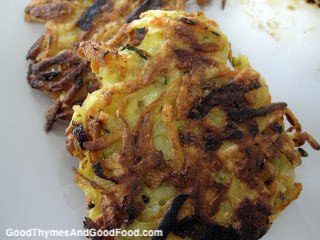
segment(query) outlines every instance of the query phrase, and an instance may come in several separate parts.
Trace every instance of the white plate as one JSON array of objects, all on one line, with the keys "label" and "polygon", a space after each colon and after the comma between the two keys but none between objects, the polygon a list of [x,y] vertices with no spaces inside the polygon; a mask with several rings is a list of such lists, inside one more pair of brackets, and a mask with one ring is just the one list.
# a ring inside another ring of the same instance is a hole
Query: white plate
[{"label": "white plate", "polygon": [[[19,229],[39,228],[44,229],[83,229],[82,221],[86,214],[85,197],[73,181],[72,166],[78,166],[78,161],[69,156],[65,148],[65,139],[63,132],[66,124],[59,122],[49,134],[44,133],[44,112],[51,105],[51,100],[43,94],[30,88],[25,78],[28,66],[25,56],[30,47],[44,31],[42,24],[28,24],[23,21],[23,10],[30,0],[9,0],[0,9],[1,39],[1,57],[0,61],[2,89],[0,98],[1,110],[0,130],[1,138],[1,166],[0,170],[1,188],[0,210],[1,214],[0,227],[0,239],[6,239],[5,232],[6,228]],[[259,0],[263,4],[268,4],[269,13],[262,12],[258,1],[251,0],[251,8],[239,3],[249,2],[242,0],[230,0],[225,11],[220,11],[220,0],[216,0],[203,9],[207,16],[216,20],[224,33],[228,35],[235,55],[240,52],[249,56],[252,66],[265,76],[274,101],[285,101],[300,120],[305,130],[311,133],[316,139],[320,140],[320,129],[318,125],[320,121],[319,103],[320,99],[320,29],[319,24],[320,10],[309,6],[292,12],[279,12],[280,6],[271,0]],[[264,240],[302,239],[319,240],[320,206],[320,194],[318,184],[320,180],[320,154],[307,147],[309,158],[303,158],[303,165],[297,169],[297,181],[302,182],[304,187],[300,197],[289,206],[274,223]],[[192,1],[188,6],[188,10],[193,11],[199,9]],[[266,25],[263,18],[270,19],[273,13],[273,22]],[[275,22],[280,19],[284,19],[278,26]],[[275,37],[269,35],[273,30]],[[261,24],[260,28],[254,25]]]}]

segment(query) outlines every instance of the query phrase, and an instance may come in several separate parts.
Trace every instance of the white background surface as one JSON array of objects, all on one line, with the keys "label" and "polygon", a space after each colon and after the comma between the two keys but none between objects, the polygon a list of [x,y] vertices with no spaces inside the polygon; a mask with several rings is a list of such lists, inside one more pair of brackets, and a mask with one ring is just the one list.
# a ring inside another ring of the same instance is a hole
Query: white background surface
[{"label": "white background surface", "polygon": [[[0,9],[1,40],[0,49],[1,87],[0,102],[1,106],[0,131],[1,162],[0,173],[1,188],[0,207],[0,239],[5,239],[5,229],[27,229],[31,228],[52,229],[83,229],[82,221],[86,214],[85,198],[81,191],[73,182],[72,166],[78,166],[77,160],[70,157],[65,148],[65,138],[63,134],[66,123],[59,122],[49,134],[44,133],[43,126],[45,121],[44,113],[51,104],[51,100],[43,94],[30,88],[25,77],[29,63],[25,59],[28,50],[44,31],[42,24],[28,24],[23,21],[23,10],[30,0],[9,0]],[[319,114],[320,90],[320,10],[312,7],[303,7],[299,10],[282,12],[281,7],[271,0],[260,0],[260,4],[270,4],[264,9],[269,9],[269,13],[261,11],[255,0],[251,0],[251,8],[244,4],[245,0],[230,0],[224,12],[220,8],[220,1],[216,0],[203,10],[208,17],[216,20],[232,44],[234,56],[241,52],[249,56],[252,66],[265,76],[274,101],[285,101],[300,120],[305,131],[309,132],[320,141]],[[297,181],[303,183],[304,188],[299,198],[295,201],[281,214],[263,240],[298,240],[302,239],[319,240],[320,212],[320,193],[319,189],[320,175],[320,153],[313,151],[307,146],[308,158],[303,158],[303,165],[297,169]],[[273,21],[284,19],[278,26],[275,22],[269,25],[262,21],[271,17]],[[190,2],[187,10],[197,10],[196,5]],[[270,32],[274,32],[274,37],[270,36]],[[281,0],[285,2],[294,2],[287,0]]]}]

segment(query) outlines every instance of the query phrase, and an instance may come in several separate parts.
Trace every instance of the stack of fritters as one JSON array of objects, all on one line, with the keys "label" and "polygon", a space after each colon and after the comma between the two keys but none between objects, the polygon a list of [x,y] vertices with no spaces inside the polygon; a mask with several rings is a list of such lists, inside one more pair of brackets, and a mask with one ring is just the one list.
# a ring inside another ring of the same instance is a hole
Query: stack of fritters
[{"label": "stack of fritters", "polygon": [[[81,107],[77,105],[68,131],[69,135],[67,145],[71,154],[79,158],[80,166],[75,172],[75,179],[86,195],[89,212],[85,222],[85,228],[106,230],[117,229],[163,230],[164,236],[152,239],[221,239],[236,240],[259,239],[264,235],[280,212],[298,196],[302,188],[301,183],[294,183],[294,169],[301,164],[300,156],[306,155],[302,149],[295,149],[308,141],[315,150],[320,147],[309,134],[302,132],[300,124],[288,108],[286,103],[272,103],[267,86],[259,74],[251,68],[245,57],[233,58],[235,72],[226,66],[230,53],[228,40],[214,21],[206,19],[202,13],[150,11],[142,15],[142,19],[123,26],[114,38],[105,43],[88,42],[80,44],[79,55],[88,58],[102,88],[89,95]],[[119,236],[114,239],[150,239],[147,237],[129,237]],[[284,115],[292,126],[287,132],[284,128]]]},{"label": "stack of fritters", "polygon": [[[87,0],[33,0],[29,6],[25,9],[25,19],[28,21],[38,21],[46,23],[46,32],[34,45],[30,50],[27,56],[32,62],[29,69],[27,78],[31,86],[44,92],[54,99],[54,103],[46,114],[47,120],[45,127],[46,131],[50,130],[54,122],[59,118],[70,120],[73,113],[72,106],[76,104],[81,104],[89,93],[99,89],[99,82],[91,72],[89,63],[79,58],[76,53],[75,47],[79,42],[91,39],[95,41],[108,40],[115,34],[124,23],[129,22],[139,17],[142,12],[152,9],[177,10],[184,10],[184,0]],[[199,1],[201,4],[207,1]]]}]

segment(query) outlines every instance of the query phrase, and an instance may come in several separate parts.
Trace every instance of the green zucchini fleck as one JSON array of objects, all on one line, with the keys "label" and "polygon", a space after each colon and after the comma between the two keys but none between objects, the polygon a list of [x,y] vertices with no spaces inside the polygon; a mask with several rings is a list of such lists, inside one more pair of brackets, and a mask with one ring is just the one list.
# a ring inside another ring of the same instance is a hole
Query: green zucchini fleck
[{"label": "green zucchini fleck", "polygon": [[121,51],[127,50],[136,52],[137,54],[145,60],[149,59],[146,57],[148,56],[146,56],[139,50],[135,47],[129,44],[128,44],[124,47],[123,47]]},{"label": "green zucchini fleck", "polygon": [[222,35],[214,31],[212,31],[210,32],[219,37]]},{"label": "green zucchini fleck", "polygon": [[281,160],[279,156],[275,158],[271,161],[271,162],[275,168],[277,172],[278,172],[280,168]]}]

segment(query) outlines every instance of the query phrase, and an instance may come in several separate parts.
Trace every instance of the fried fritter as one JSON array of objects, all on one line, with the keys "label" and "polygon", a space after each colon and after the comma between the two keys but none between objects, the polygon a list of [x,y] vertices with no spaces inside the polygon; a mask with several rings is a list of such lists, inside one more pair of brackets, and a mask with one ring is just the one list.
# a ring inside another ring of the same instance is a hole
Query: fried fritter
[{"label": "fried fritter", "polygon": [[73,104],[81,104],[89,93],[99,89],[99,82],[91,72],[89,63],[80,59],[77,55],[74,46],[79,42],[91,39],[95,41],[106,40],[110,39],[119,29],[124,23],[129,22],[139,17],[142,12],[152,9],[175,10],[183,10],[184,6],[185,0],[124,0],[120,1],[116,0],[47,0],[33,0],[29,6],[25,9],[25,17],[26,21],[38,21],[46,23],[46,32],[34,45],[30,50],[27,56],[32,62],[29,68],[27,77],[28,81],[32,87],[40,90],[52,97],[55,102],[46,114],[47,120],[45,127],[46,131],[50,130],[54,122],[59,118],[70,120],[73,113],[72,108]]},{"label": "fried fritter", "polygon": [[[81,107],[77,105],[68,132],[67,147],[71,154],[79,158],[81,167],[75,170],[75,180],[86,195],[89,212],[85,222],[85,228],[107,230],[119,228],[129,230],[137,229],[144,230],[158,229],[163,231],[163,236],[151,239],[178,239],[243,240],[262,238],[283,209],[299,196],[303,185],[294,182],[294,169],[301,164],[300,154],[304,151],[296,149],[307,141],[318,151],[320,147],[308,133],[302,132],[300,124],[285,103],[272,103],[266,83],[259,73],[252,69],[244,55],[233,59],[234,71],[226,66],[230,53],[229,43],[226,36],[221,32],[215,21],[206,19],[202,12],[195,13],[150,11],[142,14],[142,19],[123,26],[114,38],[105,43],[86,42],[80,44],[79,54],[87,58],[101,84],[101,89],[89,95]],[[105,239],[150,239],[146,237],[132,237],[118,236],[100,238]],[[284,116],[292,126],[287,132],[284,127]]]}]

